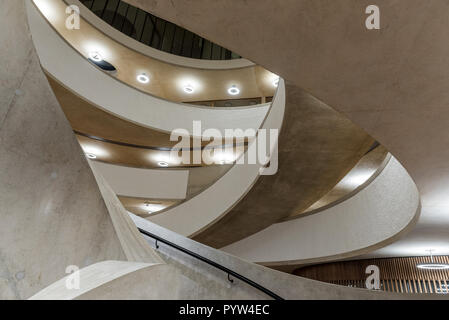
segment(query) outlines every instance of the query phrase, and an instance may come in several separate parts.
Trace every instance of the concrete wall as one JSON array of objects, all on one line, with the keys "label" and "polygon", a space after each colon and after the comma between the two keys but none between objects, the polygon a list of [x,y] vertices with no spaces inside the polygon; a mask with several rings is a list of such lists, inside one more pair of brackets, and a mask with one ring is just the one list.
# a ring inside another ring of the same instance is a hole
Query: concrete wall
[{"label": "concrete wall", "polygon": [[24,1],[0,1],[0,42],[2,46],[0,53],[0,237],[0,299],[19,299],[26,298],[65,275],[66,265],[76,265],[82,267],[107,259],[124,260],[126,256],[114,229],[112,221],[84,155],[45,78],[31,40],[26,17]]},{"label": "concrete wall", "polygon": [[32,297],[31,300],[49,300],[53,299],[60,300],[111,300],[120,300],[183,299],[187,300],[210,299],[267,299],[267,296],[251,287],[243,285],[232,286],[222,273],[218,275],[213,272],[203,273],[198,270],[191,269],[187,266],[174,263],[166,264],[156,264],[116,261],[105,261],[82,269],[79,273],[80,280],[78,289],[67,289],[66,284],[70,279],[65,277]]},{"label": "concrete wall", "polygon": [[0,6],[0,40],[2,44],[0,76],[0,217],[2,221],[0,225],[0,299],[22,299],[27,298],[64,276],[67,267],[73,265],[82,268],[103,260],[124,260],[151,263],[163,262],[157,254],[145,243],[121,204],[101,175],[94,175],[41,69],[30,35],[25,8],[29,1],[1,1]]}]

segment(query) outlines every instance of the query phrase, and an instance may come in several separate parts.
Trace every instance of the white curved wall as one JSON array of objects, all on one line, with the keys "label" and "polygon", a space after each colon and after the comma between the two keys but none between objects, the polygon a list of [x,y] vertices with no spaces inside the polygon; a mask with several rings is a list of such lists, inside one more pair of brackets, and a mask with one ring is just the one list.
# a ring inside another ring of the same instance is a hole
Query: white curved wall
[{"label": "white curved wall", "polygon": [[170,170],[142,169],[108,164],[95,161],[90,161],[92,167],[102,175],[116,194],[123,196],[147,198],[160,199],[185,199],[187,190],[189,175],[189,170]]},{"label": "white curved wall", "polygon": [[350,198],[332,207],[312,215],[275,224],[253,235],[223,248],[224,251],[250,261],[268,264],[289,264],[305,262],[315,262],[333,258],[339,258],[364,253],[369,249],[378,246],[382,246],[392,242],[396,236],[409,229],[417,220],[420,210],[420,200],[418,191],[413,181],[406,171],[395,158],[391,157],[385,168],[370,184]]},{"label": "white curved wall", "polygon": [[128,36],[114,28],[102,20],[86,7],[78,0],[63,0],[70,5],[77,5],[80,9],[81,16],[98,29],[113,39],[127,47],[132,49],[152,58],[154,58],[164,62],[185,67],[202,69],[221,70],[225,70],[249,67],[255,64],[246,59],[218,60],[214,60],[196,59],[179,56],[155,49],[140,42]]},{"label": "white curved wall", "polygon": [[43,67],[48,72],[65,86],[98,107],[117,116],[140,125],[162,131],[169,132],[178,128],[182,128],[191,131],[193,121],[202,120],[202,129],[215,128],[221,131],[224,136],[224,129],[240,128],[244,130],[248,128],[259,128],[271,104],[247,107],[231,108],[208,108],[176,103],[154,97],[133,88],[119,81],[112,76],[99,70],[65,42],[48,23],[31,2],[27,0],[27,7],[30,27],[36,49]]},{"label": "white curved wall", "polygon": [[[250,189],[259,177],[261,166],[257,164],[248,164],[236,164],[223,176],[207,189],[191,199],[159,215],[147,219],[175,232],[185,236],[191,236],[205,228],[220,218],[230,210]],[[264,129],[280,129],[284,118],[285,102],[285,82],[281,79],[270,110],[261,128]],[[251,144],[257,143],[258,139],[254,139]]]}]

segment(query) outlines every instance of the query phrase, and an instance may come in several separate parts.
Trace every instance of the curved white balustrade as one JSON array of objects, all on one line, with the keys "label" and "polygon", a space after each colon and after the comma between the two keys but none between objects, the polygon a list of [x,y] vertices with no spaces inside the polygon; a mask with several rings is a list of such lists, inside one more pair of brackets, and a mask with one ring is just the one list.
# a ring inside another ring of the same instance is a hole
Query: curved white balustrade
[{"label": "curved white balustrade", "polygon": [[[250,189],[254,184],[259,176],[261,167],[259,164],[236,164],[223,176],[207,189],[191,199],[159,215],[148,218],[151,221],[180,234],[186,236],[191,236],[207,227],[219,219],[229,211]],[[281,79],[270,110],[261,128],[266,130],[273,129],[281,129],[283,121],[285,108],[285,82]],[[252,141],[248,149],[259,140],[259,137]]]},{"label": "curved white balustrade", "polygon": [[348,199],[318,213],[304,217],[275,224],[253,235],[222,248],[224,251],[250,261],[257,262],[267,265],[282,265],[316,262],[348,257],[365,253],[393,242],[398,237],[413,227],[417,220],[420,212],[420,197],[416,186],[407,172],[394,157],[391,157],[385,168],[370,184]]},{"label": "curved white balustrade", "polygon": [[75,5],[79,7],[81,16],[92,25],[94,26],[111,38],[127,47],[132,49],[152,58],[168,63],[184,67],[215,70],[226,70],[250,67],[255,65],[250,61],[243,58],[239,59],[225,60],[217,60],[195,59],[172,54],[153,48],[138,41],[124,34],[102,20],[86,7],[78,0],[63,0],[69,5]]},{"label": "curved white balustrade", "polygon": [[217,108],[198,107],[192,105],[176,103],[161,99],[142,92],[127,85],[108,74],[99,70],[65,42],[48,23],[31,1],[26,1],[30,27],[34,43],[42,65],[44,69],[65,86],[98,107],[114,115],[142,126],[166,132],[170,132],[178,128],[183,128],[191,133],[193,121],[201,120],[202,129],[213,128],[220,130],[223,136],[225,129],[239,128],[244,130],[250,128],[255,129],[259,128],[268,111],[270,104],[247,107]]},{"label": "curved white balustrade", "polygon": [[134,168],[108,164],[95,161],[90,161],[92,167],[102,175],[116,194],[122,196],[159,199],[185,199],[187,191],[189,175],[189,170],[168,170],[146,169]]}]

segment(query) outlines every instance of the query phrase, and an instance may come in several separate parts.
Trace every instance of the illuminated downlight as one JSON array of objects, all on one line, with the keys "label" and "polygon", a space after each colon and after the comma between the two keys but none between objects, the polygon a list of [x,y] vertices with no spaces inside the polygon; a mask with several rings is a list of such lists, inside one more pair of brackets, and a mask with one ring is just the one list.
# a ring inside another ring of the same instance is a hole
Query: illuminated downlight
[{"label": "illuminated downlight", "polygon": [[180,159],[177,159],[177,157],[171,154],[171,151],[167,152],[163,151],[163,152],[154,153],[150,153],[149,156],[149,160],[151,164],[156,165],[163,168],[171,166],[176,166],[180,164],[181,163]]},{"label": "illuminated downlight", "polygon": [[150,78],[147,74],[143,73],[137,76],[137,80],[141,83],[146,84],[150,82]]},{"label": "illuminated downlight", "polygon": [[430,263],[423,263],[417,264],[417,268],[421,269],[432,270],[442,270],[449,269],[449,264],[443,263],[435,263],[433,257],[433,253],[432,255],[433,250],[426,250],[430,252],[430,255],[431,259]]},{"label": "illuminated downlight", "polygon": [[234,85],[232,86],[228,89],[228,93],[231,95],[238,95],[240,93],[240,89],[238,88]]},{"label": "illuminated downlight", "polygon": [[158,164],[158,166],[163,167],[168,167],[169,165],[167,162],[163,161],[159,161]]},{"label": "illuminated downlight", "polygon": [[440,270],[449,269],[449,264],[432,263],[429,263],[425,264],[419,264],[418,263],[417,268],[421,269],[436,270]]},{"label": "illuminated downlight", "polygon": [[184,92],[185,92],[189,94],[195,93],[194,92],[194,88],[190,85],[188,85],[183,88]]},{"label": "illuminated downlight", "polygon": [[144,208],[149,214],[157,212],[162,210],[166,207],[160,204],[156,204],[147,202],[144,204]]},{"label": "illuminated downlight", "polygon": [[99,62],[103,61],[103,57],[102,56],[99,52],[95,51],[89,53],[89,58],[94,61],[97,62]]},{"label": "illuminated downlight", "polygon": [[85,156],[89,159],[96,159],[100,157],[103,161],[106,158],[108,158],[109,154],[106,150],[97,146],[89,144],[82,144],[82,146]]}]

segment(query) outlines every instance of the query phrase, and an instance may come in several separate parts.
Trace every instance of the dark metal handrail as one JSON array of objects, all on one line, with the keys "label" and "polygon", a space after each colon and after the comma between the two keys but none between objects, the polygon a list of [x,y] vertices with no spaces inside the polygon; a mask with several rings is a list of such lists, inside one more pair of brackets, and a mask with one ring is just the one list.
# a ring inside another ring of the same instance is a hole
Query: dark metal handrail
[{"label": "dark metal handrail", "polygon": [[165,244],[191,256],[208,264],[228,274],[228,279],[231,283],[233,280],[229,277],[232,276],[240,280],[261,291],[276,300],[284,300],[283,298],[274,293],[268,289],[249,279],[221,265],[192,251],[189,250],[169,241],[154,234],[145,230],[138,228],[141,233],[156,240],[156,247],[159,248],[157,241]]}]

